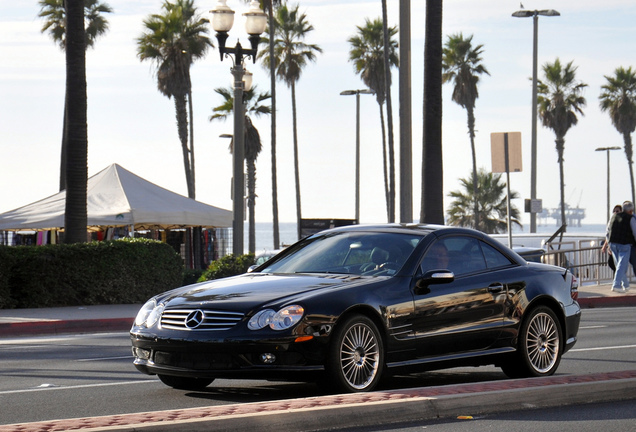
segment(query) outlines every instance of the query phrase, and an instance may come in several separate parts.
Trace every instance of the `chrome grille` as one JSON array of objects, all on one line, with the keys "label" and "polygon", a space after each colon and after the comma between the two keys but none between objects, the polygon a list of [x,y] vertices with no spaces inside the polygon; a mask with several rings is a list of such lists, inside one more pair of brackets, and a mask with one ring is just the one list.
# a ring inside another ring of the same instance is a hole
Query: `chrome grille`
[{"label": "chrome grille", "polygon": [[[161,318],[161,326],[167,329],[197,331],[214,331],[227,330],[231,328],[235,325],[244,317],[243,313],[197,309],[165,309]],[[195,322],[201,322],[196,326],[186,324],[191,317],[197,318]]]}]

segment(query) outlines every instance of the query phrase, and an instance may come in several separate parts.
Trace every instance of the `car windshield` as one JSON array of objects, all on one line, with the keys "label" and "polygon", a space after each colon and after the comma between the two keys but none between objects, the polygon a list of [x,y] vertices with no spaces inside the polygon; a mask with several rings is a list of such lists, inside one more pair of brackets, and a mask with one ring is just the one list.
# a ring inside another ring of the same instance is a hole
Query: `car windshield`
[{"label": "car windshield", "polygon": [[276,261],[260,271],[267,273],[328,273],[362,275],[393,275],[402,267],[423,236],[399,233],[373,232],[339,232],[313,236],[307,239],[297,248],[293,248],[288,255]]}]

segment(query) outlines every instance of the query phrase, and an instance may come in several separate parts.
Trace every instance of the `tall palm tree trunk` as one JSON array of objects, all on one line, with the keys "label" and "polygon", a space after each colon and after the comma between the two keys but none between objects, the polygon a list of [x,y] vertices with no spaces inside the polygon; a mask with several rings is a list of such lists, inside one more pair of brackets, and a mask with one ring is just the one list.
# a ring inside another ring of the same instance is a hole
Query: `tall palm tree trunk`
[{"label": "tall palm tree trunk", "polygon": [[561,211],[561,226],[566,226],[565,203],[565,194],[564,171],[563,166],[564,158],[563,160],[564,146],[564,138],[557,138],[556,143],[557,150],[558,156],[559,169],[560,181],[560,189]]},{"label": "tall palm tree trunk", "polygon": [[390,219],[390,192],[389,188],[388,165],[387,146],[385,122],[384,118],[383,105],[379,103],[380,114],[381,124],[382,142],[383,164],[384,184],[386,205],[387,215],[387,221],[391,220]]},{"label": "tall palm tree trunk", "polygon": [[[188,90],[188,99],[190,126],[189,130],[190,134],[189,164],[191,168],[190,177],[187,183],[191,185],[192,196],[188,197],[194,199],[196,198],[195,164],[194,143],[194,125],[193,110],[192,91]],[[200,269],[204,267],[205,265],[203,257],[202,240],[202,227],[192,227],[192,234],[193,262],[193,268]],[[189,87],[191,90],[191,85]]]},{"label": "tall palm tree trunk", "polygon": [[[185,95],[175,95],[174,98],[177,124],[179,137],[182,147],[184,165],[187,187],[188,197],[192,198],[195,194],[195,192],[191,181],[192,177],[190,162],[190,156],[188,146],[188,116],[186,106],[186,99]],[[192,247],[192,229],[186,230],[185,245],[186,255],[185,260],[187,269],[188,268],[196,267],[196,262],[193,258],[191,253]]]},{"label": "tall palm tree trunk", "polygon": [[188,198],[196,199],[195,170],[195,166],[194,143],[194,123],[193,112],[192,91],[189,89],[187,97],[188,101],[190,142],[189,153],[190,179],[189,177],[188,182],[192,191],[192,195]]},{"label": "tall palm tree trunk", "polygon": [[61,148],[60,163],[60,172],[59,187],[59,191],[66,190],[66,173],[67,159],[68,137],[68,113],[67,109],[68,105],[68,92],[65,90],[64,116],[63,114],[63,128]]},{"label": "tall palm tree trunk", "polygon": [[183,158],[188,192],[188,197],[193,197],[195,193],[191,180],[192,178],[192,173],[190,163],[190,156],[188,146],[188,124],[186,104],[185,96],[175,96],[174,98],[177,124],[179,137],[182,147]]},{"label": "tall palm tree trunk", "polygon": [[291,84],[292,110],[293,124],[293,139],[294,161],[296,196],[297,229],[298,238],[300,241],[301,235],[301,221],[302,217],[301,210],[301,196],[300,189],[299,166],[298,146],[297,129],[297,112],[296,108],[295,85],[293,81]]},{"label": "tall palm tree trunk", "polygon": [[64,243],[83,243],[87,241],[87,187],[88,169],[87,165],[88,151],[87,122],[87,98],[84,14],[84,0],[66,0],[67,27],[66,64],[66,86],[68,98],[68,139],[66,178],[65,226]]},{"label": "tall palm tree trunk", "polygon": [[443,0],[426,0],[425,46],[424,51],[424,87],[423,110],[423,150],[422,173],[422,195],[420,221],[424,223],[444,224],[443,195],[442,127],[442,22]]},{"label": "tall palm tree trunk", "polygon": [[[272,202],[273,224],[273,248],[278,250],[280,243],[277,184],[277,170],[276,147],[276,66],[275,61],[270,61],[270,82],[271,104],[271,153],[272,187]],[[275,39],[274,34],[275,22],[273,12],[273,4],[268,9],[268,22],[270,30],[269,51],[269,59],[275,59]]]},{"label": "tall palm tree trunk", "polygon": [[389,213],[388,222],[392,224],[395,220],[395,165],[394,148],[393,129],[392,106],[391,91],[390,87],[391,81],[391,75],[389,59],[389,44],[387,7],[386,0],[382,0],[383,30],[384,60],[384,74],[386,101],[388,132],[389,169]]},{"label": "tall palm tree trunk", "polygon": [[635,187],[633,168],[633,150],[632,141],[630,133],[623,133],[624,143],[624,147],[626,155],[628,162],[629,171],[630,175],[631,186],[632,202],[636,202]]},{"label": "tall palm tree trunk", "polygon": [[474,224],[475,229],[480,230],[482,229],[480,222],[479,207],[477,195],[478,195],[478,190],[477,167],[476,160],[475,137],[475,126],[474,107],[470,106],[467,109],[468,124],[469,134],[471,145],[472,160],[473,176],[473,197],[475,198],[474,207]]}]

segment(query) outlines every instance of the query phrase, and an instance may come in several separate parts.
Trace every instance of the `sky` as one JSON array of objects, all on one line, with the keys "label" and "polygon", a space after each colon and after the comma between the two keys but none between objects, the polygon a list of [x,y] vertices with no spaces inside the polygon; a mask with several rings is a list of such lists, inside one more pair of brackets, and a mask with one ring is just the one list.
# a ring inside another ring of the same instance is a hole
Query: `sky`
[{"label": "sky", "polygon": [[[178,139],[173,102],[157,91],[154,64],[138,60],[136,40],[143,32],[143,18],[161,11],[161,0],[106,0],[115,12],[107,16],[111,29],[87,52],[89,177],[115,163],[158,185],[187,196],[181,149]],[[314,28],[305,42],[319,45],[324,51],[304,69],[296,88],[302,216],[306,218],[355,218],[355,97],[340,96],[340,91],[365,88],[348,57],[350,46],[347,41],[366,20],[381,17],[380,0],[300,0],[300,8]],[[65,57],[47,34],[42,34],[37,0],[0,0],[0,214],[57,193],[64,98]],[[541,66],[558,58],[577,66],[577,79],[586,83],[584,115],[566,135],[564,159],[566,203],[587,209],[584,224],[604,224],[607,216],[607,152],[595,152],[597,147],[623,146],[622,137],[599,107],[600,88],[617,67],[636,67],[636,2],[629,0],[522,0],[526,9],[556,9],[562,16],[539,18],[538,45],[539,79],[543,77]],[[453,34],[473,35],[473,44],[483,44],[483,63],[491,74],[481,78],[475,112],[477,167],[491,171],[490,133],[521,131],[523,171],[510,174],[510,187],[521,197],[512,203],[523,212],[523,198],[530,198],[531,85],[532,67],[532,18],[513,18],[511,14],[522,6],[516,0],[445,0],[444,5],[443,37]],[[231,159],[225,134],[232,134],[232,120],[208,122],[213,108],[223,102],[213,89],[231,85],[230,60],[220,61],[216,48],[192,66],[197,200],[231,210]],[[379,108],[373,96],[361,95],[361,223],[386,222]],[[472,169],[466,111],[451,100],[452,84],[443,85],[443,159],[445,208],[451,204],[450,192],[460,189],[459,179],[468,177]],[[411,1],[412,62],[411,71],[414,220],[419,218],[422,146],[422,103],[425,0]],[[293,161],[291,95],[284,83],[278,83],[277,153],[279,221],[295,222],[296,210]],[[537,138],[537,197],[551,210],[559,205],[559,173],[553,132],[539,124]],[[264,145],[257,164],[256,221],[272,222],[270,118],[253,118]],[[628,167],[624,151],[611,151],[611,204],[631,198]],[[237,17],[227,43],[249,44],[240,16],[248,8],[241,0],[227,0]],[[261,65],[247,62],[258,90],[269,91],[269,74]],[[396,148],[399,138],[398,72],[394,69],[392,93]],[[391,26],[399,26],[398,0],[389,0],[388,17]],[[217,1],[194,1],[204,18]],[[529,214],[522,213],[526,232],[529,228]]]}]

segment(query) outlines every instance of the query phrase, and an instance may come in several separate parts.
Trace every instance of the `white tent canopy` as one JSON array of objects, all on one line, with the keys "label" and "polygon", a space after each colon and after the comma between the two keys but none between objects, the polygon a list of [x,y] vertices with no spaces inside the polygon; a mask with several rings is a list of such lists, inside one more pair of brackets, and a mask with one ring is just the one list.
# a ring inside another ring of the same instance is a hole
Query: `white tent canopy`
[{"label": "white tent canopy", "polygon": [[[134,226],[134,230],[155,229],[172,229],[184,227],[200,226],[207,228],[232,226],[232,212],[196,201],[160,187],[136,175],[116,164],[113,164],[88,179],[87,188],[87,224],[90,230],[95,231],[105,227],[126,226]],[[10,231],[60,229],[64,228],[64,219],[66,192],[62,191],[56,194],[23,207],[0,214],[0,230]]]}]

